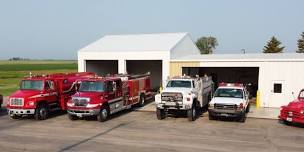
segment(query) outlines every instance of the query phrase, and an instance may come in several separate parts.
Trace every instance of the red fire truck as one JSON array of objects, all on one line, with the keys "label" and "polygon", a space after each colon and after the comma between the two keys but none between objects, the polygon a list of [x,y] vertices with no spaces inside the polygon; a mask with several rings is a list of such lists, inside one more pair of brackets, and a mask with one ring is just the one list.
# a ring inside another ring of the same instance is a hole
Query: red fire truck
[{"label": "red fire truck", "polygon": [[12,94],[9,98],[9,102],[7,104],[8,113],[12,119],[16,119],[20,118],[24,115],[34,115],[35,119],[40,120],[48,119],[49,112],[57,110],[66,110],[66,103],[69,98],[76,92],[75,85],[77,80],[85,79],[90,77],[94,77],[96,75],[93,73],[88,73],[84,72],[82,73],[75,73],[59,74],[43,75],[31,76],[24,78],[20,83],[20,89]]},{"label": "red fire truck", "polygon": [[108,77],[99,77],[91,78],[84,80],[80,81],[80,86],[77,93],[73,95],[71,100],[68,101],[67,106],[68,116],[70,120],[75,120],[82,117],[93,116],[97,116],[98,121],[102,122],[107,120],[109,115],[130,108],[134,105],[144,106],[145,101],[152,97],[151,91],[150,80],[150,74],[142,74],[140,75],[116,75]]}]

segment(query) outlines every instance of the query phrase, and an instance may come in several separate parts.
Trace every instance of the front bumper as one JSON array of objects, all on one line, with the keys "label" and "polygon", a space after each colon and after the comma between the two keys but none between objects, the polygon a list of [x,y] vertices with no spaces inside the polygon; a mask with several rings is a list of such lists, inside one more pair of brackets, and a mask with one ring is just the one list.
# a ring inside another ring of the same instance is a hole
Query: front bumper
[{"label": "front bumper", "polygon": [[296,123],[304,124],[304,116],[300,117],[296,117],[285,115],[281,113],[278,117],[279,119],[285,121],[289,122]]},{"label": "front bumper", "polygon": [[184,110],[188,110],[192,108],[192,105],[186,105],[181,102],[164,102],[156,104],[156,108],[161,109],[169,109]]},{"label": "front bumper", "polygon": [[210,114],[215,117],[239,117],[243,115],[245,111],[246,110],[239,111],[233,110],[217,109],[208,109],[209,114]]},{"label": "front bumper", "polygon": [[11,115],[30,115],[35,114],[35,109],[8,109],[8,114]]},{"label": "front bumper", "polygon": [[98,115],[100,113],[100,109],[92,109],[82,110],[84,109],[80,110],[76,110],[68,109],[67,111],[70,115],[74,115],[78,117],[93,116]]}]

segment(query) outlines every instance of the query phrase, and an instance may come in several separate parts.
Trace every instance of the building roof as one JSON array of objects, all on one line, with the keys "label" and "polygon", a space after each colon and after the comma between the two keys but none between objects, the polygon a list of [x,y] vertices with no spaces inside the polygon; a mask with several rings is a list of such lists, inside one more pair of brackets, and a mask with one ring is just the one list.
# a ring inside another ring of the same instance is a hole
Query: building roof
[{"label": "building roof", "polygon": [[144,34],[122,35],[107,35],[94,42],[79,50],[79,51],[94,52],[104,52],[125,51],[169,51],[177,45],[188,33],[159,33],[157,34]]},{"label": "building roof", "polygon": [[198,55],[190,55],[178,58],[176,58],[172,61],[231,61],[229,62],[238,61],[244,61],[242,62],[251,61],[261,62],[266,61],[304,61],[304,52],[303,54],[299,53],[266,53],[268,54],[262,53],[254,53],[250,54],[218,54]]}]

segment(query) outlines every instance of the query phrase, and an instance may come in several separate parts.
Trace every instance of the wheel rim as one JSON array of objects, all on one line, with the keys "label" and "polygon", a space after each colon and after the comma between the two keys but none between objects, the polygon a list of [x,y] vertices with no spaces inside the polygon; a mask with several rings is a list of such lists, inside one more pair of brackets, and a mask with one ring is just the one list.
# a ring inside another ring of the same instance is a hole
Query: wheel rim
[{"label": "wheel rim", "polygon": [[142,97],[141,102],[142,106],[145,102],[145,101],[144,97]]},{"label": "wheel rim", "polygon": [[41,116],[41,117],[45,117],[46,115],[46,109],[43,108],[39,110],[41,111],[39,112]]},{"label": "wheel rim", "polygon": [[103,118],[106,118],[108,114],[107,115],[107,111],[108,110],[104,109],[101,111],[101,115],[102,113]]}]

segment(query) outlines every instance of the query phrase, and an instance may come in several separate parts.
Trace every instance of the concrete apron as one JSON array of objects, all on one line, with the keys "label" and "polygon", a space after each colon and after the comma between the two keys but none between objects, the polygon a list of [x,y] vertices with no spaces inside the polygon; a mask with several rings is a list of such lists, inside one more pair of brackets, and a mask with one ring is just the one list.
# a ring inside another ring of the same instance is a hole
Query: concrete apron
[{"label": "concrete apron", "polygon": [[[269,119],[278,119],[278,116],[280,112],[280,108],[256,108],[255,104],[250,107],[250,111],[247,115],[248,118],[252,118]],[[156,107],[154,102],[151,102],[143,107],[136,109],[136,111],[149,112],[154,112],[156,111]]]}]

